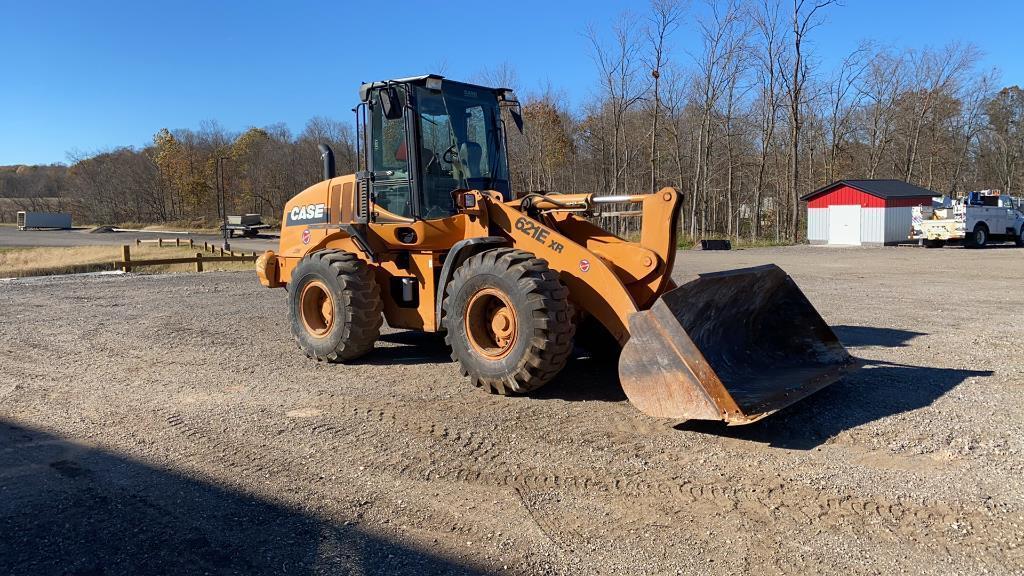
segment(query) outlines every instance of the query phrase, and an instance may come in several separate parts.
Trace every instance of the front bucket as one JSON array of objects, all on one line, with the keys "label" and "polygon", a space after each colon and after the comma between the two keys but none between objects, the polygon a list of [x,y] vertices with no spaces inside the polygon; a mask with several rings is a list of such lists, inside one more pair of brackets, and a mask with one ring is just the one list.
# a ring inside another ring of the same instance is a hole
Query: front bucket
[{"label": "front bucket", "polygon": [[620,381],[631,403],[650,416],[678,419],[724,420],[732,425],[750,423],[822,389],[861,365],[850,356],[828,325],[789,276],[774,264],[756,267],[704,274],[662,295],[649,310],[636,313],[629,320],[630,337],[622,351],[619,364]]}]

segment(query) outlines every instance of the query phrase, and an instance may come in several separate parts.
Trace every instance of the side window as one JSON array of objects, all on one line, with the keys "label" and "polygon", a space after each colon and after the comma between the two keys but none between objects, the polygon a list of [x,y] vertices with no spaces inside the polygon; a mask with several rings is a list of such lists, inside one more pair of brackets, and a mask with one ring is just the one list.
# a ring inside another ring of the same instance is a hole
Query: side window
[{"label": "side window", "polygon": [[371,120],[373,124],[371,149],[372,161],[371,169],[378,173],[389,171],[394,173],[390,176],[377,178],[373,184],[375,203],[385,210],[397,215],[408,217],[412,215],[409,175],[408,150],[404,119],[390,120],[384,117],[379,103],[373,101],[371,108]]},{"label": "side window", "polygon": [[473,178],[490,177],[490,164],[488,150],[487,119],[485,110],[480,106],[473,106],[466,109],[468,152],[463,160],[463,165],[466,172],[467,178]]}]

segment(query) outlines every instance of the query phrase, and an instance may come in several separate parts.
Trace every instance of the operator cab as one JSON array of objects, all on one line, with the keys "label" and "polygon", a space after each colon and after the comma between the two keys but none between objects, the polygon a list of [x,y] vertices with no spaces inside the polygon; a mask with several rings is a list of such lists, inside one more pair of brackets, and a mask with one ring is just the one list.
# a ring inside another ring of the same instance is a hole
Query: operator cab
[{"label": "operator cab", "polygon": [[435,219],[449,217],[457,212],[452,192],[462,189],[495,190],[508,200],[512,196],[508,169],[506,132],[500,109],[508,108],[518,128],[523,127],[518,105],[512,90],[502,88],[496,89],[447,80],[437,74],[363,84],[360,89],[361,104],[356,108],[357,126],[362,123],[366,165],[361,174],[371,192],[372,201],[378,209],[378,217],[386,221],[389,215],[407,219]]}]

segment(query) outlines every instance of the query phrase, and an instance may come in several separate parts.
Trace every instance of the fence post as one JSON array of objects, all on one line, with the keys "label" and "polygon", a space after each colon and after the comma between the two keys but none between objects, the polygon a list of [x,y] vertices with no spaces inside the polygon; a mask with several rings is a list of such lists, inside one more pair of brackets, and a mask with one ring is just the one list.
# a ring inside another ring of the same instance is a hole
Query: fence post
[{"label": "fence post", "polygon": [[131,263],[130,246],[128,245],[123,245],[122,248],[123,271],[127,273],[132,271]]},{"label": "fence post", "polygon": [[139,238],[136,238],[135,241],[136,246],[140,246],[142,242],[141,241]]},{"label": "fence post", "polygon": [[196,253],[196,272],[203,272],[203,257],[202,253]]},{"label": "fence post", "polygon": [[163,239],[162,238],[158,238],[158,247],[162,247],[163,243]]},{"label": "fence post", "polygon": [[176,247],[180,247],[180,237],[175,237],[175,245]]},{"label": "fence post", "polygon": [[190,249],[194,248],[194,239],[190,238],[189,239],[189,245]]},{"label": "fence post", "polygon": [[222,258],[224,256],[224,252],[223,247],[220,247],[219,250],[219,254]]}]

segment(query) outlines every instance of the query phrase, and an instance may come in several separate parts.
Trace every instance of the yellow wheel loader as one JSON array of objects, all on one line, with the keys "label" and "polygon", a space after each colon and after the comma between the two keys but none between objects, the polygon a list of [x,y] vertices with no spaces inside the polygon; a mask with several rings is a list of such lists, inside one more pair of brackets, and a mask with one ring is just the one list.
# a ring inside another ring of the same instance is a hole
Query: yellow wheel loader
[{"label": "yellow wheel loader", "polygon": [[[362,84],[356,113],[357,173],[336,177],[332,150],[323,145],[324,179],[291,199],[284,208],[279,252],[268,251],[257,260],[257,273],[264,287],[287,287],[291,331],[300,349],[311,359],[344,362],[371,352],[384,318],[394,328],[444,333],[454,359],[472,384],[498,394],[523,394],[543,386],[563,369],[572,351],[576,325],[603,328],[621,348],[618,376],[629,399],[638,409],[654,417],[719,420],[738,425],[755,421],[830,384],[858,366],[792,280],[775,265],[698,275],[677,286],[672,279],[680,195],[671,187],[652,194],[609,196],[528,192],[513,196],[508,171],[504,111],[522,131],[520,108],[512,91],[467,84],[432,75]],[[610,205],[638,204],[644,221],[638,242],[621,239],[585,219]]]}]

